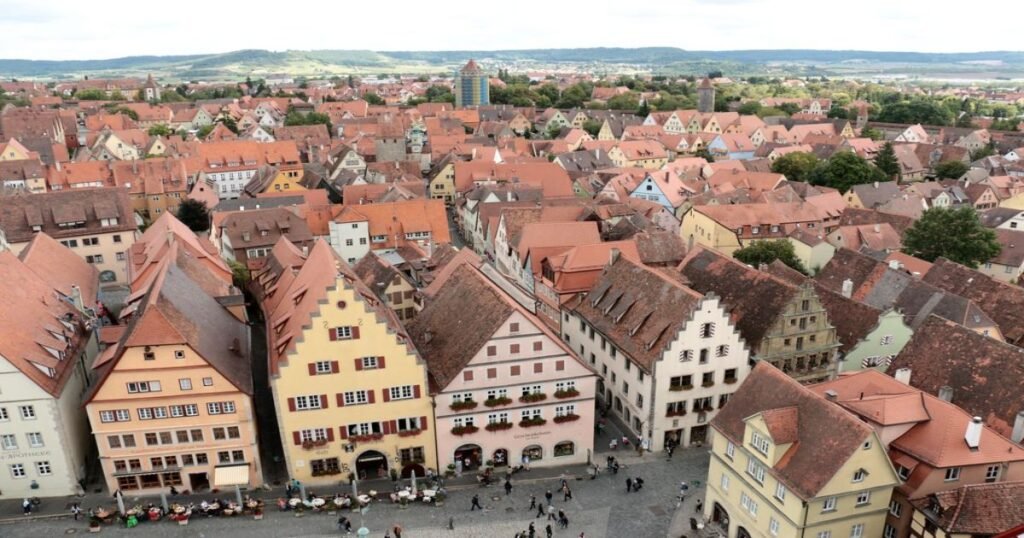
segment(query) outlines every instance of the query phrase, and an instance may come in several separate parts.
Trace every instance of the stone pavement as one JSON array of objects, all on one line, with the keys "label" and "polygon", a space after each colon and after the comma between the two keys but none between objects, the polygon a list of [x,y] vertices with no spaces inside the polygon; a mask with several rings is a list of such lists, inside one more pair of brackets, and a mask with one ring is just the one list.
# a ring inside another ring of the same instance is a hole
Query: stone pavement
[{"label": "stone pavement", "polygon": [[[528,510],[531,493],[543,502],[545,489],[554,491],[554,508],[565,510],[570,520],[568,530],[556,530],[554,535],[561,538],[576,538],[582,530],[588,538],[634,537],[639,538],[667,536],[676,508],[680,481],[705,481],[708,462],[707,449],[677,450],[672,461],[648,453],[641,457],[621,451],[616,455],[623,466],[618,475],[603,472],[594,480],[589,479],[583,466],[544,469],[538,468],[514,476],[512,496],[506,497],[500,484],[484,488],[470,483],[472,476],[449,481],[449,498],[443,507],[413,505],[406,509],[390,504],[374,504],[363,519],[372,536],[382,537],[385,529],[399,523],[405,530],[403,538],[463,537],[510,538],[533,521],[542,537],[545,519],[534,519],[535,511]],[[169,522],[145,523],[134,529],[104,526],[102,533],[109,536],[127,536],[145,533],[147,538],[209,536],[243,536],[250,538],[293,536],[338,536],[333,515],[307,513],[299,518],[271,507],[262,522],[247,517],[195,519],[187,526],[179,526]],[[0,536],[7,538],[35,538],[88,531],[85,521],[74,522],[68,517],[56,516],[63,510],[64,500],[47,498],[43,503],[43,512],[57,517],[22,522],[19,507],[10,502],[0,504],[0,522],[5,520],[10,524],[0,526]],[[624,481],[628,477],[644,477],[645,487],[639,492],[626,494]],[[566,503],[557,491],[564,475],[575,497]],[[107,506],[111,504],[109,496],[86,496],[82,506],[89,507],[100,501]],[[473,494],[479,494],[486,511],[468,511]],[[262,496],[267,500],[276,497],[276,491]],[[455,531],[446,530],[450,519]],[[604,454],[595,457],[603,464]],[[356,514],[353,525],[361,521]]]}]

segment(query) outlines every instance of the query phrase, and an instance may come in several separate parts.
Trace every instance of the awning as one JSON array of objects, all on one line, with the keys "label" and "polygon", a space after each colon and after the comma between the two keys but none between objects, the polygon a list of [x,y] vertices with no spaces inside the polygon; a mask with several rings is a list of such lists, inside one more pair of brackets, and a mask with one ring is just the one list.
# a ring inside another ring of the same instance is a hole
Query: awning
[{"label": "awning", "polygon": [[214,467],[214,487],[219,487],[239,485],[247,486],[249,483],[249,464],[238,464],[240,465],[220,466]]}]

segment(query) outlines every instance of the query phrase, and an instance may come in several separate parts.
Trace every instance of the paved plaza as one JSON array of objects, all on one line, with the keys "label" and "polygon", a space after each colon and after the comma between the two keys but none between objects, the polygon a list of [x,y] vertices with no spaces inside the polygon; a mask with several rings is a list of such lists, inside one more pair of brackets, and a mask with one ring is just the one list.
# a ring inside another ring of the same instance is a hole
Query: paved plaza
[{"label": "paved plaza", "polygon": [[[673,461],[649,453],[641,457],[620,450],[617,454],[625,466],[616,476],[603,471],[595,480],[588,479],[584,466],[534,470],[515,475],[512,495],[506,497],[500,484],[484,488],[475,485],[451,486],[447,502],[441,507],[416,505],[403,509],[388,503],[374,504],[362,521],[374,537],[383,537],[385,529],[397,524],[404,528],[403,538],[465,537],[510,538],[534,521],[539,536],[544,537],[545,518],[534,519],[535,511],[529,510],[530,494],[536,495],[539,502],[543,502],[545,491],[550,488],[554,493],[554,507],[565,511],[571,522],[567,530],[555,528],[554,536],[575,538],[583,531],[587,538],[624,537],[663,537],[667,535],[676,509],[680,481],[705,481],[708,457],[706,448],[676,451]],[[269,507],[264,521],[255,521],[250,517],[228,518],[194,518],[188,526],[179,526],[170,522],[144,523],[133,529],[104,526],[101,536],[195,537],[244,536],[248,538],[340,536],[335,527],[336,516],[308,512],[301,518]],[[86,521],[75,522],[67,517],[0,524],[0,536],[7,538],[35,538],[88,532]],[[641,476],[646,484],[640,492],[626,494],[625,479]],[[565,503],[557,490],[563,478],[568,479],[574,497]],[[4,503],[0,521],[19,517],[12,503]],[[485,511],[469,511],[473,494],[479,494]],[[43,502],[55,510],[64,500],[48,499]],[[594,458],[603,464],[606,453],[600,451]],[[700,491],[692,491],[687,504],[694,502]],[[358,528],[359,516],[355,514],[353,527]],[[90,508],[88,497],[82,506]],[[447,529],[451,520],[455,530]]]}]

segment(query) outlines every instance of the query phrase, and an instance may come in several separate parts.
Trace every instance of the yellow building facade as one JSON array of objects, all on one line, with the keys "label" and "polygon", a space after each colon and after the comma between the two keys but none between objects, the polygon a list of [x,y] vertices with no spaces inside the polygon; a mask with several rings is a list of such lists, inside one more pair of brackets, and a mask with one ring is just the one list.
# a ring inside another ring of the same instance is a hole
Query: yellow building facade
[{"label": "yellow building facade", "polygon": [[436,469],[433,414],[427,387],[427,370],[389,306],[377,298],[323,240],[316,242],[306,257],[283,238],[274,248],[267,269],[254,277],[260,287],[267,326],[271,384],[286,461],[291,477],[308,484],[329,484],[354,476],[364,480],[393,474],[424,476],[427,468]]}]

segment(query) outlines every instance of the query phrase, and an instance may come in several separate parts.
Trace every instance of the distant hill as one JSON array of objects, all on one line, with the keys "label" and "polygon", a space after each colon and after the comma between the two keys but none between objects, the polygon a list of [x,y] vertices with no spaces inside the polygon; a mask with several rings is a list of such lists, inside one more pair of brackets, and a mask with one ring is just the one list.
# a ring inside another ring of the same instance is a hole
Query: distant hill
[{"label": "distant hill", "polygon": [[138,76],[152,73],[164,80],[235,80],[250,75],[328,76],[355,73],[404,73],[449,71],[472,57],[487,63],[510,63],[549,65],[577,64],[592,67],[602,65],[617,69],[626,66],[663,72],[698,72],[719,67],[728,75],[775,73],[784,65],[791,74],[867,75],[904,74],[912,76],[942,75],[1024,77],[1024,52],[927,53],[808,50],[691,51],[668,47],[644,48],[598,48],[474,51],[397,51],[327,50],[294,51],[240,50],[227,53],[171,56],[139,56],[99,60],[69,61],[44,61],[0,59],[0,78],[74,79],[83,77]]}]

